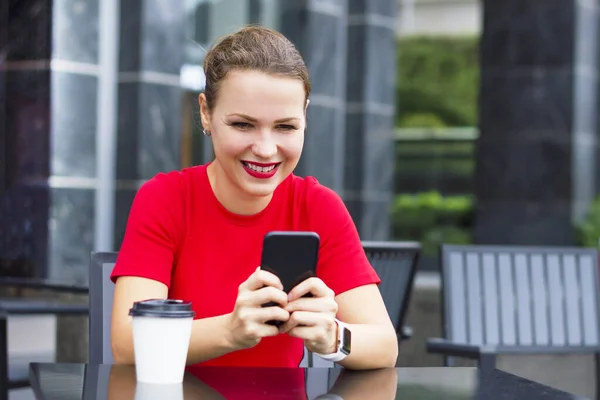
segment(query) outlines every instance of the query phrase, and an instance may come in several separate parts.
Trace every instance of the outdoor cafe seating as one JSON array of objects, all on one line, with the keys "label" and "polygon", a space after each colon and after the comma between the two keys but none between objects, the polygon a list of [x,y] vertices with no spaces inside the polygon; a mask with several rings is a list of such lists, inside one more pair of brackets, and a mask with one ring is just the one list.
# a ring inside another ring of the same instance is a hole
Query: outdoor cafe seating
[{"label": "outdoor cafe seating", "polygon": [[[428,398],[425,393],[463,393],[469,398],[493,398],[502,392],[533,398],[576,398],[564,391],[498,369],[497,358],[505,354],[523,355],[528,354],[590,354],[599,360],[599,316],[598,252],[594,249],[541,247],[475,246],[443,245],[440,249],[440,265],[442,334],[440,338],[425,338],[424,351],[443,356],[443,367],[398,367],[379,384],[393,379],[396,394],[413,387],[416,398]],[[8,399],[9,391],[30,386],[37,398],[51,398],[66,387],[77,393],[78,398],[99,398],[111,388],[109,376],[117,371],[136,390],[134,375],[130,370],[113,366],[109,332],[113,285],[109,278],[118,253],[92,253],[90,259],[90,286],[84,287],[70,284],[22,279],[6,279],[0,283],[4,287],[12,287],[18,290],[40,290],[78,293],[89,297],[89,305],[72,304],[51,300],[41,300],[16,296],[0,301],[0,376],[1,400]],[[89,320],[89,359],[73,364],[62,364],[34,353],[29,359],[11,357],[7,341],[7,322],[12,315],[39,315],[43,314],[88,316]],[[406,324],[422,249],[418,242],[365,242],[363,246],[370,261],[382,279],[380,290],[397,333],[401,352],[406,341],[414,342],[420,334]],[[317,397],[344,385],[347,372],[306,351],[299,369],[305,371],[302,392],[309,391]],[[243,374],[254,377],[250,381],[237,377],[241,393],[261,381],[265,394],[283,389],[265,383],[266,378],[256,371],[247,370]],[[368,385],[374,375],[352,373],[356,393],[361,392],[361,384]],[[463,358],[475,360],[475,366],[462,366],[456,361]],[[196,385],[194,377],[186,376],[184,387]],[[284,391],[295,393],[301,389],[291,384]],[[463,383],[461,387],[453,387],[452,378]]]}]

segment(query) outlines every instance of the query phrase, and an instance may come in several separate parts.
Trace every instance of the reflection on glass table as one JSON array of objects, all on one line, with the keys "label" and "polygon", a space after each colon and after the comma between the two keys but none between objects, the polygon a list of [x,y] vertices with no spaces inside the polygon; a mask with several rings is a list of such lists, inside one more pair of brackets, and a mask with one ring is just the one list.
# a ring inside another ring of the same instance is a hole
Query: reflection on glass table
[{"label": "reflection on glass table", "polygon": [[193,374],[187,371],[183,383],[174,385],[157,385],[137,383],[134,366],[71,364],[31,363],[29,373],[30,381],[37,399],[120,399],[150,400],[159,399],[181,400],[186,399],[248,399],[355,400],[361,399],[378,400],[413,399],[425,400],[432,399],[490,399],[577,399],[581,398],[499,370],[484,374],[476,368],[448,367],[418,368],[395,368],[367,371],[351,371],[343,369],[325,368],[253,368],[217,367],[195,368]]}]

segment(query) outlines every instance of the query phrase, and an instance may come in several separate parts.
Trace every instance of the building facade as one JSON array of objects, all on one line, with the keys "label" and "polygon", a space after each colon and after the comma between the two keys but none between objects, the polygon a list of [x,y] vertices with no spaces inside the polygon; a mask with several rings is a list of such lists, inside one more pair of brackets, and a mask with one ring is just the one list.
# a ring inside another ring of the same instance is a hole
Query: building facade
[{"label": "building facade", "polygon": [[313,175],[343,196],[364,239],[387,239],[389,227],[388,207],[392,194],[395,55],[395,17],[397,12],[395,0],[323,0],[315,1],[257,0],[80,0],[7,0],[0,5],[0,157],[0,275],[36,276],[87,283],[90,251],[118,250],[131,204],[138,187],[155,174],[209,161],[211,156],[210,142],[201,136],[196,98],[204,83],[200,65],[211,41],[248,23],[258,23],[281,30],[295,43],[307,62],[313,85],[304,154],[297,171],[299,175]]}]

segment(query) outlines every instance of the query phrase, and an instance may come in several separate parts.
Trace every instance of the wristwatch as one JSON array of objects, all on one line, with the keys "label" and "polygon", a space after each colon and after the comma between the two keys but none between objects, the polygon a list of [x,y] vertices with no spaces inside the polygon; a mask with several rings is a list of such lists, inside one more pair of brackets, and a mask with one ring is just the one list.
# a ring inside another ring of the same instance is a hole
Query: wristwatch
[{"label": "wristwatch", "polygon": [[346,358],[350,354],[351,350],[351,332],[345,324],[337,319],[334,319],[338,327],[338,335],[337,352],[329,354],[325,354],[315,353],[315,354],[324,359],[329,361],[338,362]]}]

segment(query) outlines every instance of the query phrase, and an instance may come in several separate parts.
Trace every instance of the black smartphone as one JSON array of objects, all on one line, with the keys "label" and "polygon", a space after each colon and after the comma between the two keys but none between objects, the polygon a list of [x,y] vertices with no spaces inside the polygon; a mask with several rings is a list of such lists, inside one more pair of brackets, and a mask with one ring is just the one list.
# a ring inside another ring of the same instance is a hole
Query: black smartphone
[{"label": "black smartphone", "polygon": [[[315,276],[317,266],[320,241],[319,235],[315,232],[303,231],[273,231],[266,234],[263,241],[263,245],[261,261],[261,269],[271,272],[279,278],[283,286],[283,290],[287,293],[297,285],[306,279]],[[280,306],[272,301],[263,305],[263,307],[276,306]],[[281,321],[269,321],[268,323],[274,325],[280,325]]]}]

